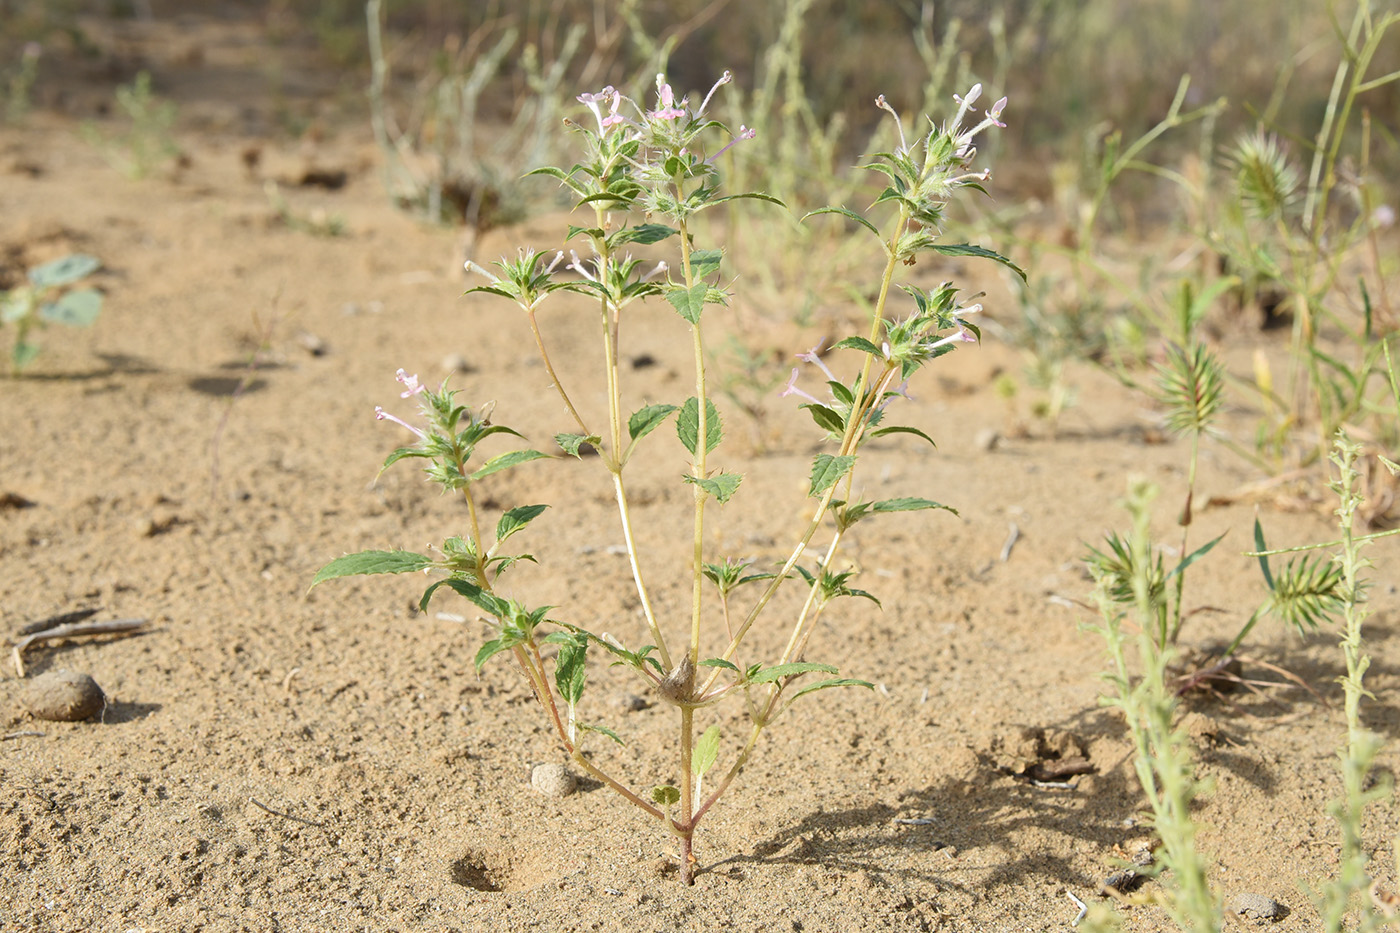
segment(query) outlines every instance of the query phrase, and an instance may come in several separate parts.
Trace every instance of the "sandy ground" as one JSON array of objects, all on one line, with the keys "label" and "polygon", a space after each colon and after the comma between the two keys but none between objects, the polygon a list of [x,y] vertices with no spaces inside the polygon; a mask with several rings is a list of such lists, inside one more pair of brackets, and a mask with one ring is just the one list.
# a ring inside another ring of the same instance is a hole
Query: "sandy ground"
[{"label": "sandy ground", "polygon": [[[1103,879],[1150,837],[1120,718],[1098,705],[1104,648],[1086,631],[1084,547],[1127,521],[1117,502],[1131,473],[1162,484],[1156,530],[1167,537],[1185,485],[1186,447],[1161,439],[1149,405],[1087,366],[1070,373],[1081,395],[1053,437],[1040,425],[1016,437],[992,382],[1021,360],[996,340],[955,353],[921,376],[901,419],[929,431],[939,448],[899,437],[871,446],[862,481],[871,496],[930,495],[961,512],[890,516],[857,528],[849,555],[884,605],[838,603],[807,654],[880,686],[877,691],[827,691],[777,725],[697,838],[698,884],[677,884],[670,839],[601,785],[555,800],[530,789],[531,765],[565,760],[519,673],[503,660],[472,672],[483,631],[462,602],[415,612],[421,580],[379,577],[306,589],[316,569],[341,553],[371,547],[421,548],[461,529],[465,512],[403,465],[370,482],[401,436],[371,413],[397,403],[396,367],[437,380],[454,353],[468,364],[453,383],[542,446],[567,426],[520,317],[488,297],[462,298],[461,234],[422,226],[385,202],[366,127],[351,123],[305,143],[247,134],[259,111],[250,104],[181,129],[188,167],[128,182],[79,138],[75,118],[43,112],[0,130],[0,271],[12,282],[24,267],[75,250],[100,256],[106,308],[94,329],[42,333],[43,353],[24,379],[0,381],[0,601],[0,633],[76,608],[151,621],[143,635],[39,645],[25,653],[29,678],[57,669],[91,673],[109,697],[100,720],[73,724],[33,720],[9,658],[0,671],[0,930],[68,930],[1067,930],[1077,911],[1067,894],[1093,901]],[[1220,892],[1271,896],[1292,911],[1271,930],[1316,930],[1310,895],[1336,868],[1337,833],[1325,807],[1340,791],[1334,755],[1342,734],[1335,632],[1301,638],[1272,623],[1260,626],[1246,653],[1297,673],[1327,701],[1296,687],[1190,704],[1201,775],[1214,783],[1195,811]],[[515,573],[521,596],[635,643],[643,634],[604,470],[567,458],[523,466],[488,485],[497,503],[551,502],[529,545],[541,562]],[[797,529],[814,438],[790,400],[772,399],[756,436],[736,411],[721,462],[749,477],[713,532],[714,551],[778,560]],[[1230,532],[1192,579],[1191,647],[1228,637],[1264,595],[1248,547],[1255,502],[1201,509],[1195,541]],[[640,788],[672,779],[673,716],[620,671],[594,666],[586,716],[617,728],[628,745],[597,744],[595,759]],[[685,617],[688,535],[665,534],[687,518],[675,443],[648,447],[630,475],[643,544],[663,619]],[[624,340],[627,403],[688,395],[689,349],[676,315],[659,306],[631,312]],[[1366,722],[1390,741],[1379,764],[1396,767],[1396,546],[1377,546]],[[566,298],[541,316],[564,378],[587,411],[603,414],[593,314]],[[820,311],[806,328],[740,309],[715,321],[786,357],[834,331],[841,309]],[[1262,503],[1271,543],[1303,543],[1333,536],[1324,505],[1293,512]],[[541,216],[477,242],[477,258],[561,241],[560,217]],[[1206,445],[1198,502],[1262,477],[1220,445]],[[320,237],[279,222],[263,187],[279,179],[294,213],[343,217],[345,236]],[[1384,885],[1398,818],[1389,803],[1372,807],[1365,837]],[[989,289],[989,314],[1010,322],[1016,310],[991,270],[961,265],[928,271]],[[1083,755],[1092,769],[1065,788],[1032,784],[1027,766]],[[1284,337],[1236,331],[1225,351],[1242,374],[1256,345],[1279,357]],[[349,182],[336,192],[294,185],[308,168],[345,169]],[[1145,903],[1124,909],[1127,930],[1167,929],[1163,910]],[[1247,441],[1251,412],[1233,410],[1226,430]],[[193,76],[219,65],[218,47],[185,65]],[[720,724],[737,736],[743,711],[727,707]],[[781,643],[778,629],[758,633],[754,653]],[[990,449],[977,438],[988,428],[1008,434]],[[253,170],[240,155],[250,144],[262,150]]]}]

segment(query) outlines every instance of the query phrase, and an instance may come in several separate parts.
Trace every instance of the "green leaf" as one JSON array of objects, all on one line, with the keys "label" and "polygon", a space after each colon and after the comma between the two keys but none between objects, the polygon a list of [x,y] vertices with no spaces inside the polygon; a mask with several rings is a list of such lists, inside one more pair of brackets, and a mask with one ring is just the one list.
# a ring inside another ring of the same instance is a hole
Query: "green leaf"
[{"label": "green leaf", "polygon": [[722,668],[738,673],[740,672],[738,667],[730,661],[719,658],[711,658],[699,661],[699,666]]},{"label": "green leaf", "polygon": [[783,678],[809,672],[838,673],[838,668],[830,665],[811,662],[793,662],[759,670],[747,678],[752,683],[771,683]]},{"label": "green leaf", "polygon": [[718,272],[722,261],[723,249],[712,249],[710,250],[696,250],[691,253],[692,280],[700,280]]},{"label": "green leaf", "polygon": [[11,354],[13,367],[18,370],[28,365],[39,354],[39,347],[33,343],[22,341],[16,341]]},{"label": "green leaf", "polygon": [[425,591],[419,602],[419,610],[426,612],[432,596],[438,588],[445,586],[467,599],[489,614],[498,618],[506,616],[509,610],[508,604],[500,598],[488,593],[469,581],[453,577],[434,582]]},{"label": "green leaf", "polygon": [[554,436],[555,441],[565,453],[581,459],[581,449],[583,445],[587,444],[596,448],[601,442],[601,438],[596,435],[584,435],[569,433],[559,433]]},{"label": "green leaf", "polygon": [[1225,532],[1196,550],[1181,561],[1171,572],[1167,574],[1165,579],[1170,579],[1177,574],[1185,571],[1189,566],[1208,553],[1229,532]]},{"label": "green leaf", "polygon": [[1259,553],[1258,560],[1267,587],[1271,592],[1275,590],[1275,582],[1269,566],[1268,556],[1262,553],[1268,549],[1265,540],[1263,530],[1257,516],[1254,523],[1254,535],[1255,551]]},{"label": "green leaf", "polygon": [[626,747],[626,742],[620,738],[616,732],[609,728],[601,726],[578,723],[578,728],[584,731],[599,733],[609,738],[618,744]]},{"label": "green leaf", "polygon": [[841,415],[830,407],[816,403],[805,403],[802,407],[808,410],[818,427],[839,438],[844,434],[845,424]]},{"label": "green leaf", "polygon": [[579,234],[585,234],[591,238],[600,239],[604,238],[605,232],[602,228],[594,227],[586,227],[569,224],[566,231],[565,243],[572,239]]},{"label": "green leaf", "polygon": [[834,687],[859,686],[874,690],[874,684],[866,681],[855,679],[830,679],[806,685],[792,695],[789,703],[804,695],[820,690]]},{"label": "green leaf", "polygon": [[313,587],[327,580],[348,576],[416,572],[432,566],[434,562],[432,558],[421,554],[400,550],[393,551],[369,550],[343,556],[332,561],[316,572],[311,585]]},{"label": "green leaf", "polygon": [[685,482],[698,486],[722,504],[726,503],[737,490],[743,478],[743,474],[722,472],[712,477],[698,478],[687,474],[682,477]]},{"label": "green leaf", "polygon": [[932,446],[936,447],[936,444],[931,437],[921,430],[908,426],[889,426],[871,432],[871,436],[883,436],[898,433],[903,433],[917,436],[929,442]]},{"label": "green leaf", "polygon": [[[699,405],[697,397],[691,397],[683,404],[678,418],[677,429],[678,436],[685,448],[694,455],[697,451],[697,444],[699,425]],[[722,422],[718,411],[712,400],[706,398],[706,453],[713,451],[722,440]]]},{"label": "green leaf", "polygon": [[855,221],[867,229],[878,238],[882,238],[880,232],[872,223],[862,216],[844,207],[828,206],[808,213],[801,218],[801,222],[805,222],[810,217],[822,214],[838,214]]},{"label": "green leaf", "polygon": [[832,349],[854,348],[882,359],[884,355],[879,347],[867,339],[860,337],[853,336],[845,338],[833,345]]},{"label": "green leaf", "polygon": [[934,244],[928,248],[938,253],[951,256],[965,256],[990,259],[1007,267],[1017,274],[1024,282],[1027,278],[1025,271],[1008,259],[993,251],[982,247],[969,244]]},{"label": "green leaf", "polygon": [[570,707],[576,706],[583,695],[586,678],[586,657],[587,639],[575,634],[570,640],[561,644],[556,660],[555,680],[561,696]]},{"label": "green leaf", "polygon": [[956,509],[928,499],[913,497],[902,497],[874,502],[870,506],[871,512],[894,512],[939,509],[950,511],[954,514],[958,514]]},{"label": "green leaf", "polygon": [[514,646],[513,642],[509,644],[505,638],[497,638],[484,643],[475,656],[474,665],[476,670],[479,674],[486,662],[493,656]]},{"label": "green leaf", "polygon": [[680,792],[676,787],[669,785],[660,785],[652,788],[651,795],[653,803],[663,806],[672,806],[679,802],[680,798]]},{"label": "green leaf", "polygon": [[693,325],[698,325],[709,289],[707,284],[700,282],[687,289],[683,287],[677,287],[667,292],[666,298],[673,306],[679,315]]},{"label": "green leaf", "polygon": [[68,292],[54,302],[47,303],[40,308],[39,316],[46,321],[76,327],[84,327],[91,326],[99,315],[103,301],[103,295],[95,289],[83,289]]},{"label": "green leaf", "polygon": [[388,456],[380,469],[380,474],[391,465],[399,460],[412,457],[419,458],[431,458],[432,456],[429,452],[415,447],[403,447],[395,450]]},{"label": "green leaf", "polygon": [[862,589],[848,587],[843,595],[864,598],[875,603],[878,607],[883,608],[879,599],[869,592]]},{"label": "green leaf", "polygon": [[496,529],[496,539],[497,545],[522,528],[545,511],[549,506],[545,504],[537,504],[512,508],[505,512],[498,521]]},{"label": "green leaf", "polygon": [[44,264],[29,270],[28,277],[33,284],[39,287],[56,287],[72,283],[96,271],[101,265],[100,260],[90,255],[82,254],[73,254]]},{"label": "green leaf", "polygon": [[718,204],[737,199],[749,199],[763,201],[775,204],[786,208],[787,206],[785,202],[774,196],[759,192],[745,192],[732,195],[724,196],[715,199],[710,203]]},{"label": "green leaf", "polygon": [[548,459],[548,455],[532,449],[510,451],[489,459],[481,468],[470,474],[469,479],[476,480],[523,463],[540,459]]},{"label": "green leaf", "polygon": [[837,456],[823,453],[816,456],[810,478],[809,496],[819,496],[851,470],[856,460],[854,455]]},{"label": "green leaf", "polygon": [[628,421],[628,429],[631,439],[635,442],[658,427],[663,421],[673,413],[679,410],[677,406],[661,403],[646,405],[631,415]]},{"label": "green leaf", "polygon": [[714,763],[717,757],[720,738],[720,728],[716,723],[708,727],[693,747],[691,759],[691,769],[693,774],[698,777],[703,775]]},{"label": "green leaf", "polygon": [[678,230],[662,224],[648,223],[626,228],[614,235],[612,245],[616,246],[628,243],[654,244],[676,234]]}]

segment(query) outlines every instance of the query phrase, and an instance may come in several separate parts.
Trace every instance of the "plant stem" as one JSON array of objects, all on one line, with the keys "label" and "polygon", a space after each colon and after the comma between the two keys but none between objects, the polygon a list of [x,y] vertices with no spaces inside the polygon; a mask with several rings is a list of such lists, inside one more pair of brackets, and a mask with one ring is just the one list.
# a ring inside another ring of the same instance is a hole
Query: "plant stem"
[{"label": "plant stem", "polygon": [[542,360],[553,386],[560,396],[567,409],[582,433],[586,437],[592,435],[582,418],[575,408],[556,374],[544,345],[536,319],[535,312],[532,308],[527,313],[527,319]]},{"label": "plant stem", "polygon": [[682,705],[680,709],[680,765],[682,782],[680,807],[682,816],[679,821],[681,846],[680,870],[682,884],[693,885],[693,861],[692,846],[695,822],[692,816],[694,805],[694,777],[692,773],[693,731],[693,707]]}]

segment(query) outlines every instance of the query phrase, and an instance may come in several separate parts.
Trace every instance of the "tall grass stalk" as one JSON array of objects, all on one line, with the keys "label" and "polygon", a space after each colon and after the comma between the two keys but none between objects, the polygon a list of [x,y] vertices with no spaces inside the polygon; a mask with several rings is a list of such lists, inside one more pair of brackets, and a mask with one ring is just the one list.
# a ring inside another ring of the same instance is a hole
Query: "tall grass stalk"
[{"label": "tall grass stalk", "polygon": [[[1097,629],[1105,639],[1113,667],[1105,676],[1113,692],[1102,701],[1123,711],[1134,748],[1134,767],[1151,809],[1153,826],[1162,844],[1156,855],[1156,870],[1169,873],[1173,881],[1164,903],[1178,926],[1192,933],[1214,933],[1221,929],[1221,908],[1208,883],[1205,860],[1196,846],[1196,827],[1189,809],[1204,787],[1196,780],[1188,736],[1173,724],[1178,701],[1168,684],[1167,668],[1174,652],[1155,637],[1157,614],[1149,561],[1136,561],[1133,576],[1139,676],[1135,683],[1128,662],[1129,639],[1124,630],[1124,614],[1109,593],[1109,579],[1101,578],[1095,592],[1103,622]],[[1144,480],[1131,480],[1126,505],[1133,519],[1132,547],[1137,554],[1150,554],[1149,515],[1158,488]]]},{"label": "tall grass stalk", "polygon": [[1337,878],[1322,890],[1319,904],[1327,933],[1341,933],[1350,909],[1358,909],[1356,931],[1372,931],[1387,925],[1372,896],[1367,854],[1363,844],[1363,822],[1367,805],[1390,796],[1389,782],[1380,782],[1368,789],[1368,775],[1383,742],[1379,736],[1363,727],[1360,714],[1361,698],[1371,696],[1362,681],[1371,661],[1362,639],[1362,629],[1369,612],[1366,607],[1364,571],[1372,565],[1361,553],[1369,538],[1356,536],[1353,530],[1356,513],[1364,498],[1358,490],[1360,446],[1338,431],[1330,460],[1339,472],[1331,486],[1340,501],[1336,511],[1341,533],[1340,546],[1335,558],[1342,570],[1344,584],[1342,593],[1344,628],[1341,643],[1347,674],[1342,678],[1347,740],[1339,755],[1344,794],[1330,808],[1339,828],[1341,845]]}]

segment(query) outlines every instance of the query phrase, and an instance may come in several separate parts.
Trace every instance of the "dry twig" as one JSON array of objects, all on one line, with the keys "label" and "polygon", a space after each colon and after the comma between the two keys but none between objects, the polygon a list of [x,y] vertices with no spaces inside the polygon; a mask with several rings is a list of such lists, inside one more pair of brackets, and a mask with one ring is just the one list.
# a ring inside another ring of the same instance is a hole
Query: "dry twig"
[{"label": "dry twig", "polygon": [[34,642],[63,638],[110,634],[130,633],[145,627],[149,621],[144,618],[101,622],[79,622],[60,625],[34,633],[28,634],[14,642],[12,656],[17,674],[21,679],[25,676],[22,654]]}]

